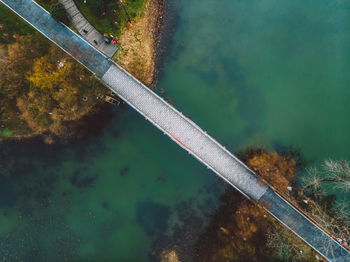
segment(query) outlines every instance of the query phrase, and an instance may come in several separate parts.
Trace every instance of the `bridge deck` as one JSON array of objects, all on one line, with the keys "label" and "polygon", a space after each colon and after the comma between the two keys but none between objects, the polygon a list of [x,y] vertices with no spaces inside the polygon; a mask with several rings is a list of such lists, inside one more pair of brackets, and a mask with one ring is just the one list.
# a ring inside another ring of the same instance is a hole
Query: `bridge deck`
[{"label": "bridge deck", "polygon": [[104,36],[93,27],[85,18],[80,12],[73,0],[59,0],[65,7],[69,18],[73,25],[79,32],[90,44],[94,46],[108,57],[113,57],[117,50],[118,49],[116,45],[109,43],[108,45],[104,40]]},{"label": "bridge deck", "polygon": [[290,229],[311,247],[318,252],[329,261],[344,262],[350,261],[350,255],[348,251],[342,247],[334,240],[318,227],[280,196],[270,188],[269,188],[259,201],[262,205],[266,207],[267,211],[288,228]]},{"label": "bridge deck", "polygon": [[64,26],[54,21],[47,12],[31,0],[0,0],[39,31],[86,67],[104,82],[114,92],[166,134],[173,140],[246,196],[262,204],[266,209],[271,214],[329,261],[345,262],[350,260],[350,253],[342,247],[318,227],[305,217],[260,180],[254,173],[192,121],[187,118],[124,70],[109,60],[105,56],[76,34]]},{"label": "bridge deck", "polygon": [[108,69],[112,63],[104,55],[82,38],[76,34],[67,27],[62,24],[55,21],[48,12],[33,1],[29,0],[7,0],[2,2],[7,6],[51,41],[58,45],[61,49],[75,58],[80,63],[100,78]]},{"label": "bridge deck", "polygon": [[139,112],[181,146],[192,154],[203,163],[228,182],[240,191],[251,198],[257,200],[265,193],[267,186],[261,182],[257,177],[236,158],[212,138],[204,132],[201,128],[185,117],[173,107],[167,103],[148,88],[142,84],[122,69],[116,65],[112,65],[102,78],[105,84],[107,84],[111,90],[117,94],[135,108]]}]

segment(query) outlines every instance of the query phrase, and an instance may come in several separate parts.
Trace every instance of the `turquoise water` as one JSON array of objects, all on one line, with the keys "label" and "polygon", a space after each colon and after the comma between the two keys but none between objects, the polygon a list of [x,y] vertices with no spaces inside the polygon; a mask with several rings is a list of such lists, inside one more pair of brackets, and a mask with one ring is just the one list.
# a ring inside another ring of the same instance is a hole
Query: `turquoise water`
[{"label": "turquoise water", "polygon": [[349,99],[350,95],[350,58],[350,4],[346,1],[297,0],[293,1],[254,0],[246,1],[209,1],[182,1],[180,25],[175,37],[175,44],[172,50],[174,57],[165,68],[165,76],[160,83],[173,97],[177,106],[190,113],[192,117],[222,142],[231,144],[233,151],[248,144],[268,146],[280,144],[294,146],[301,149],[306,156],[314,160],[321,160],[328,157],[349,157],[350,149],[350,123],[349,119],[350,107]]},{"label": "turquoise water", "polygon": [[[350,123],[348,119],[350,91],[350,5],[345,1],[295,0],[291,1],[259,0],[178,0],[174,2],[179,15],[174,37],[158,87],[163,88],[174,101],[176,106],[234,152],[250,145],[278,149],[292,145],[302,151],[306,158],[317,162],[325,158],[350,158]],[[39,142],[19,143],[1,145],[2,158],[0,189],[0,261],[153,261],[147,256],[162,241],[186,242],[174,227],[188,221],[195,224],[190,217],[201,217],[203,222],[215,207],[217,198],[223,187],[210,172],[135,112],[127,107],[126,111],[117,108],[114,118],[101,135],[67,145],[46,146]]]},{"label": "turquoise water", "polygon": [[212,211],[216,201],[207,202],[218,194],[215,179],[207,170],[165,137],[135,112],[129,110],[116,115],[113,122],[106,128],[103,135],[74,143],[68,146],[50,146],[34,143],[6,146],[3,157],[10,159],[16,156],[16,162],[9,163],[4,173],[7,177],[1,179],[1,202],[2,210],[0,217],[0,249],[3,261],[14,261],[15,256],[28,261],[67,261],[147,261],[152,242],[179,222],[178,214],[183,205],[187,205],[187,211],[195,215],[196,211],[190,208],[198,209],[199,216],[204,214],[200,210],[199,205],[207,205],[208,211]]}]

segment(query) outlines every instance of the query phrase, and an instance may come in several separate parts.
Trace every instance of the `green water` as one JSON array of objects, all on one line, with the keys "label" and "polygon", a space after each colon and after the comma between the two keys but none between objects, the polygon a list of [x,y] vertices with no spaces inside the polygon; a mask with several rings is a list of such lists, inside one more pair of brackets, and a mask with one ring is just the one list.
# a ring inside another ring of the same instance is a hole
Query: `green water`
[{"label": "green water", "polygon": [[[164,88],[177,107],[234,152],[251,145],[277,149],[291,145],[302,150],[308,160],[320,161],[325,158],[349,158],[350,149],[349,92],[350,76],[350,6],[346,1],[288,0],[178,0],[173,2],[179,15],[172,45],[158,87]],[[175,225],[184,223],[183,217],[199,216],[205,219],[216,203],[216,199],[223,187],[210,172],[130,108],[125,111],[118,109],[112,121],[105,129],[102,135],[67,145],[46,146],[39,142],[13,143],[2,147],[3,156],[0,185],[0,261],[118,261],[147,261],[156,241],[170,237]]]},{"label": "green water", "polygon": [[3,149],[11,156],[2,156],[8,158],[16,156],[16,162],[9,163],[4,173],[15,178],[1,178],[0,204],[3,210],[0,217],[1,253],[4,257],[2,261],[13,261],[15,255],[28,261],[62,261],[66,258],[70,261],[147,261],[152,242],[174,225],[179,223],[177,214],[183,203],[194,201],[187,209],[195,215],[191,207],[198,209],[198,205],[208,205],[209,211],[216,201],[207,203],[208,199],[217,194],[215,178],[207,170],[165,137],[135,112],[129,110],[116,115],[114,120],[105,130],[103,136],[95,137],[66,146],[49,146],[38,143],[25,143],[21,145],[10,145]]},{"label": "green water", "polygon": [[233,151],[248,144],[268,146],[280,144],[291,145],[301,149],[306,156],[314,160],[319,160],[329,157],[349,157],[350,149],[350,123],[349,119],[350,107],[349,99],[350,95],[350,5],[348,1],[297,0],[289,1],[258,0],[238,1],[209,1],[194,0],[182,2],[180,25],[175,37],[174,56],[165,69],[165,76],[160,83],[175,100],[176,105],[190,114],[199,123],[222,142],[232,144]]}]

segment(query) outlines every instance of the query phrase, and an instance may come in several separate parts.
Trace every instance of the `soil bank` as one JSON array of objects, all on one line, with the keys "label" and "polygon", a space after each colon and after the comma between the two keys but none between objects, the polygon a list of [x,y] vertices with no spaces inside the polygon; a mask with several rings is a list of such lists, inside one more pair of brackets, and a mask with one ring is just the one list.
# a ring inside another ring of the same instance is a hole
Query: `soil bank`
[{"label": "soil bank", "polygon": [[163,20],[164,12],[164,0],[149,0],[146,4],[144,15],[135,19],[133,26],[124,29],[119,38],[119,50],[117,53],[115,58],[120,66],[121,66],[146,85],[154,89],[157,81],[157,77],[158,73],[157,66],[158,57],[160,53],[160,43]]}]

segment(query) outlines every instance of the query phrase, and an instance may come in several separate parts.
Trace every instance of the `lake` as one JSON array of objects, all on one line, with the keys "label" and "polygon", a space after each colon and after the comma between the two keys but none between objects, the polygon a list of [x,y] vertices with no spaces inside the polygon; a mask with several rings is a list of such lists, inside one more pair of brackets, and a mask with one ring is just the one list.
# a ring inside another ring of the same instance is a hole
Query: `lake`
[{"label": "lake", "polygon": [[[158,88],[163,88],[179,110],[188,115],[204,129],[233,152],[252,146],[260,146],[270,150],[281,150],[290,146],[299,149],[307,159],[316,164],[327,158],[349,159],[350,153],[350,104],[350,5],[347,1],[295,0],[220,0],[173,0],[172,5],[177,19],[172,42],[161,72]],[[129,107],[114,109],[114,117],[100,135],[66,145],[46,145],[38,141],[1,145],[3,157],[0,182],[0,251],[1,261],[107,261],[152,261],[151,253],[156,253],[167,244],[190,241],[180,238],[185,231],[196,236],[218,204],[218,198],[224,187],[209,170],[199,163]]]}]

